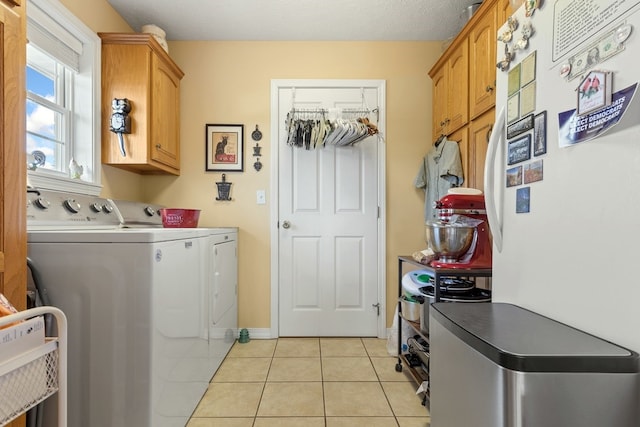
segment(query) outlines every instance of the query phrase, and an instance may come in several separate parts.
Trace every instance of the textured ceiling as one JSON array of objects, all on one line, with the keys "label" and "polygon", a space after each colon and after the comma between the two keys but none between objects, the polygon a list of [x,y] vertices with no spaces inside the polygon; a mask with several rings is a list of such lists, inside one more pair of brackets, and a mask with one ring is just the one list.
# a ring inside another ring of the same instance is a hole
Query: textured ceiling
[{"label": "textured ceiling", "polygon": [[457,34],[466,21],[466,8],[479,0],[252,0],[107,0],[135,31],[140,31],[142,25],[154,24],[165,30],[167,40],[296,40],[300,41],[361,40],[434,40],[445,40]]}]

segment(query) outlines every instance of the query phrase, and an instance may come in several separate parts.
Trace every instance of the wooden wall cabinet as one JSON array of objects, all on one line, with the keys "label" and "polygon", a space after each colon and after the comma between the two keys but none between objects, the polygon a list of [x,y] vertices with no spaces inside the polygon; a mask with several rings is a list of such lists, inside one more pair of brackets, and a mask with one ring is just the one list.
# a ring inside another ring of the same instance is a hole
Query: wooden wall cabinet
[{"label": "wooden wall cabinet", "polygon": [[448,135],[463,126],[468,120],[468,94],[469,82],[468,77],[469,61],[467,40],[463,40],[447,57],[445,61],[439,67],[432,69],[433,73],[429,72],[433,82],[433,121],[432,134],[434,142],[441,135]]},{"label": "wooden wall cabinet", "polygon": [[470,103],[469,107],[471,119],[475,118],[495,105],[496,63],[496,39],[497,5],[493,7],[486,9],[476,22],[469,34],[470,57],[469,84],[470,93],[469,97]]},{"label": "wooden wall cabinet", "polygon": [[492,131],[495,120],[495,109],[491,109],[484,114],[470,122],[469,127],[469,165],[468,174],[470,178],[466,185],[467,187],[479,189],[484,192],[484,168],[489,139]]},{"label": "wooden wall cabinet", "polygon": [[444,134],[451,140],[459,142],[465,177],[465,186],[484,190],[484,165],[487,148],[487,137],[494,122],[496,69],[497,57],[500,53],[496,51],[498,29],[512,13],[509,0],[485,0],[480,7],[428,73],[432,80],[433,109],[432,134],[434,140]]},{"label": "wooden wall cabinet", "polygon": [[[180,174],[180,81],[184,74],[154,38],[148,34],[124,33],[98,33],[102,40],[102,163],[142,174]],[[131,133],[124,135],[126,156],[122,156],[119,147],[118,136],[109,130],[109,122],[112,112],[111,102],[115,98],[127,98],[131,104]]]}]

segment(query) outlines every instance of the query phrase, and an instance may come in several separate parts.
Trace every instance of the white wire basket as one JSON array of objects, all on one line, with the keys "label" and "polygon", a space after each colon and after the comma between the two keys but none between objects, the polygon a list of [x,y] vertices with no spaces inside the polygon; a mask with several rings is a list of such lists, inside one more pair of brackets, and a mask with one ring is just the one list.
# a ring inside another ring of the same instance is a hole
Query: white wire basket
[{"label": "white wire basket", "polygon": [[66,352],[67,348],[66,335],[67,328],[66,317],[62,311],[54,307],[47,306],[27,310],[8,316],[0,318],[0,326],[46,314],[51,314],[55,317],[59,336],[47,338],[43,344],[19,354],[6,360],[0,360],[0,426],[4,426],[55,393],[59,392],[58,403],[58,427],[66,427],[67,423],[66,405],[67,401],[66,390]]}]

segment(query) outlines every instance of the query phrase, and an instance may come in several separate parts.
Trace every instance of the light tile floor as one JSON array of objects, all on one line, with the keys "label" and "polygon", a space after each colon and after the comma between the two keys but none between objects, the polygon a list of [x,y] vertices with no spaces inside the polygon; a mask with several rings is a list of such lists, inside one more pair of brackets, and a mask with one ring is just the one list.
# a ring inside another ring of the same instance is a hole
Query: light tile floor
[{"label": "light tile floor", "polygon": [[371,338],[282,338],[274,340],[255,340],[242,344],[236,342],[218,370],[186,427],[349,427],[355,426],[378,427],[428,427],[430,422],[429,412],[421,403],[420,397],[415,394],[416,385],[405,372],[395,372],[396,358],[387,353],[386,340]]}]

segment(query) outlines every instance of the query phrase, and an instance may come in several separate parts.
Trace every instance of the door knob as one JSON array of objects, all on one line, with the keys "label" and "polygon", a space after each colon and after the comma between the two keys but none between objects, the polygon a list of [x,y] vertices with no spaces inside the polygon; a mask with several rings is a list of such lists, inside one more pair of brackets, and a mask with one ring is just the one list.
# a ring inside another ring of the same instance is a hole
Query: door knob
[{"label": "door knob", "polygon": [[282,227],[285,229],[289,229],[291,225],[289,221],[285,220],[282,223]]}]

